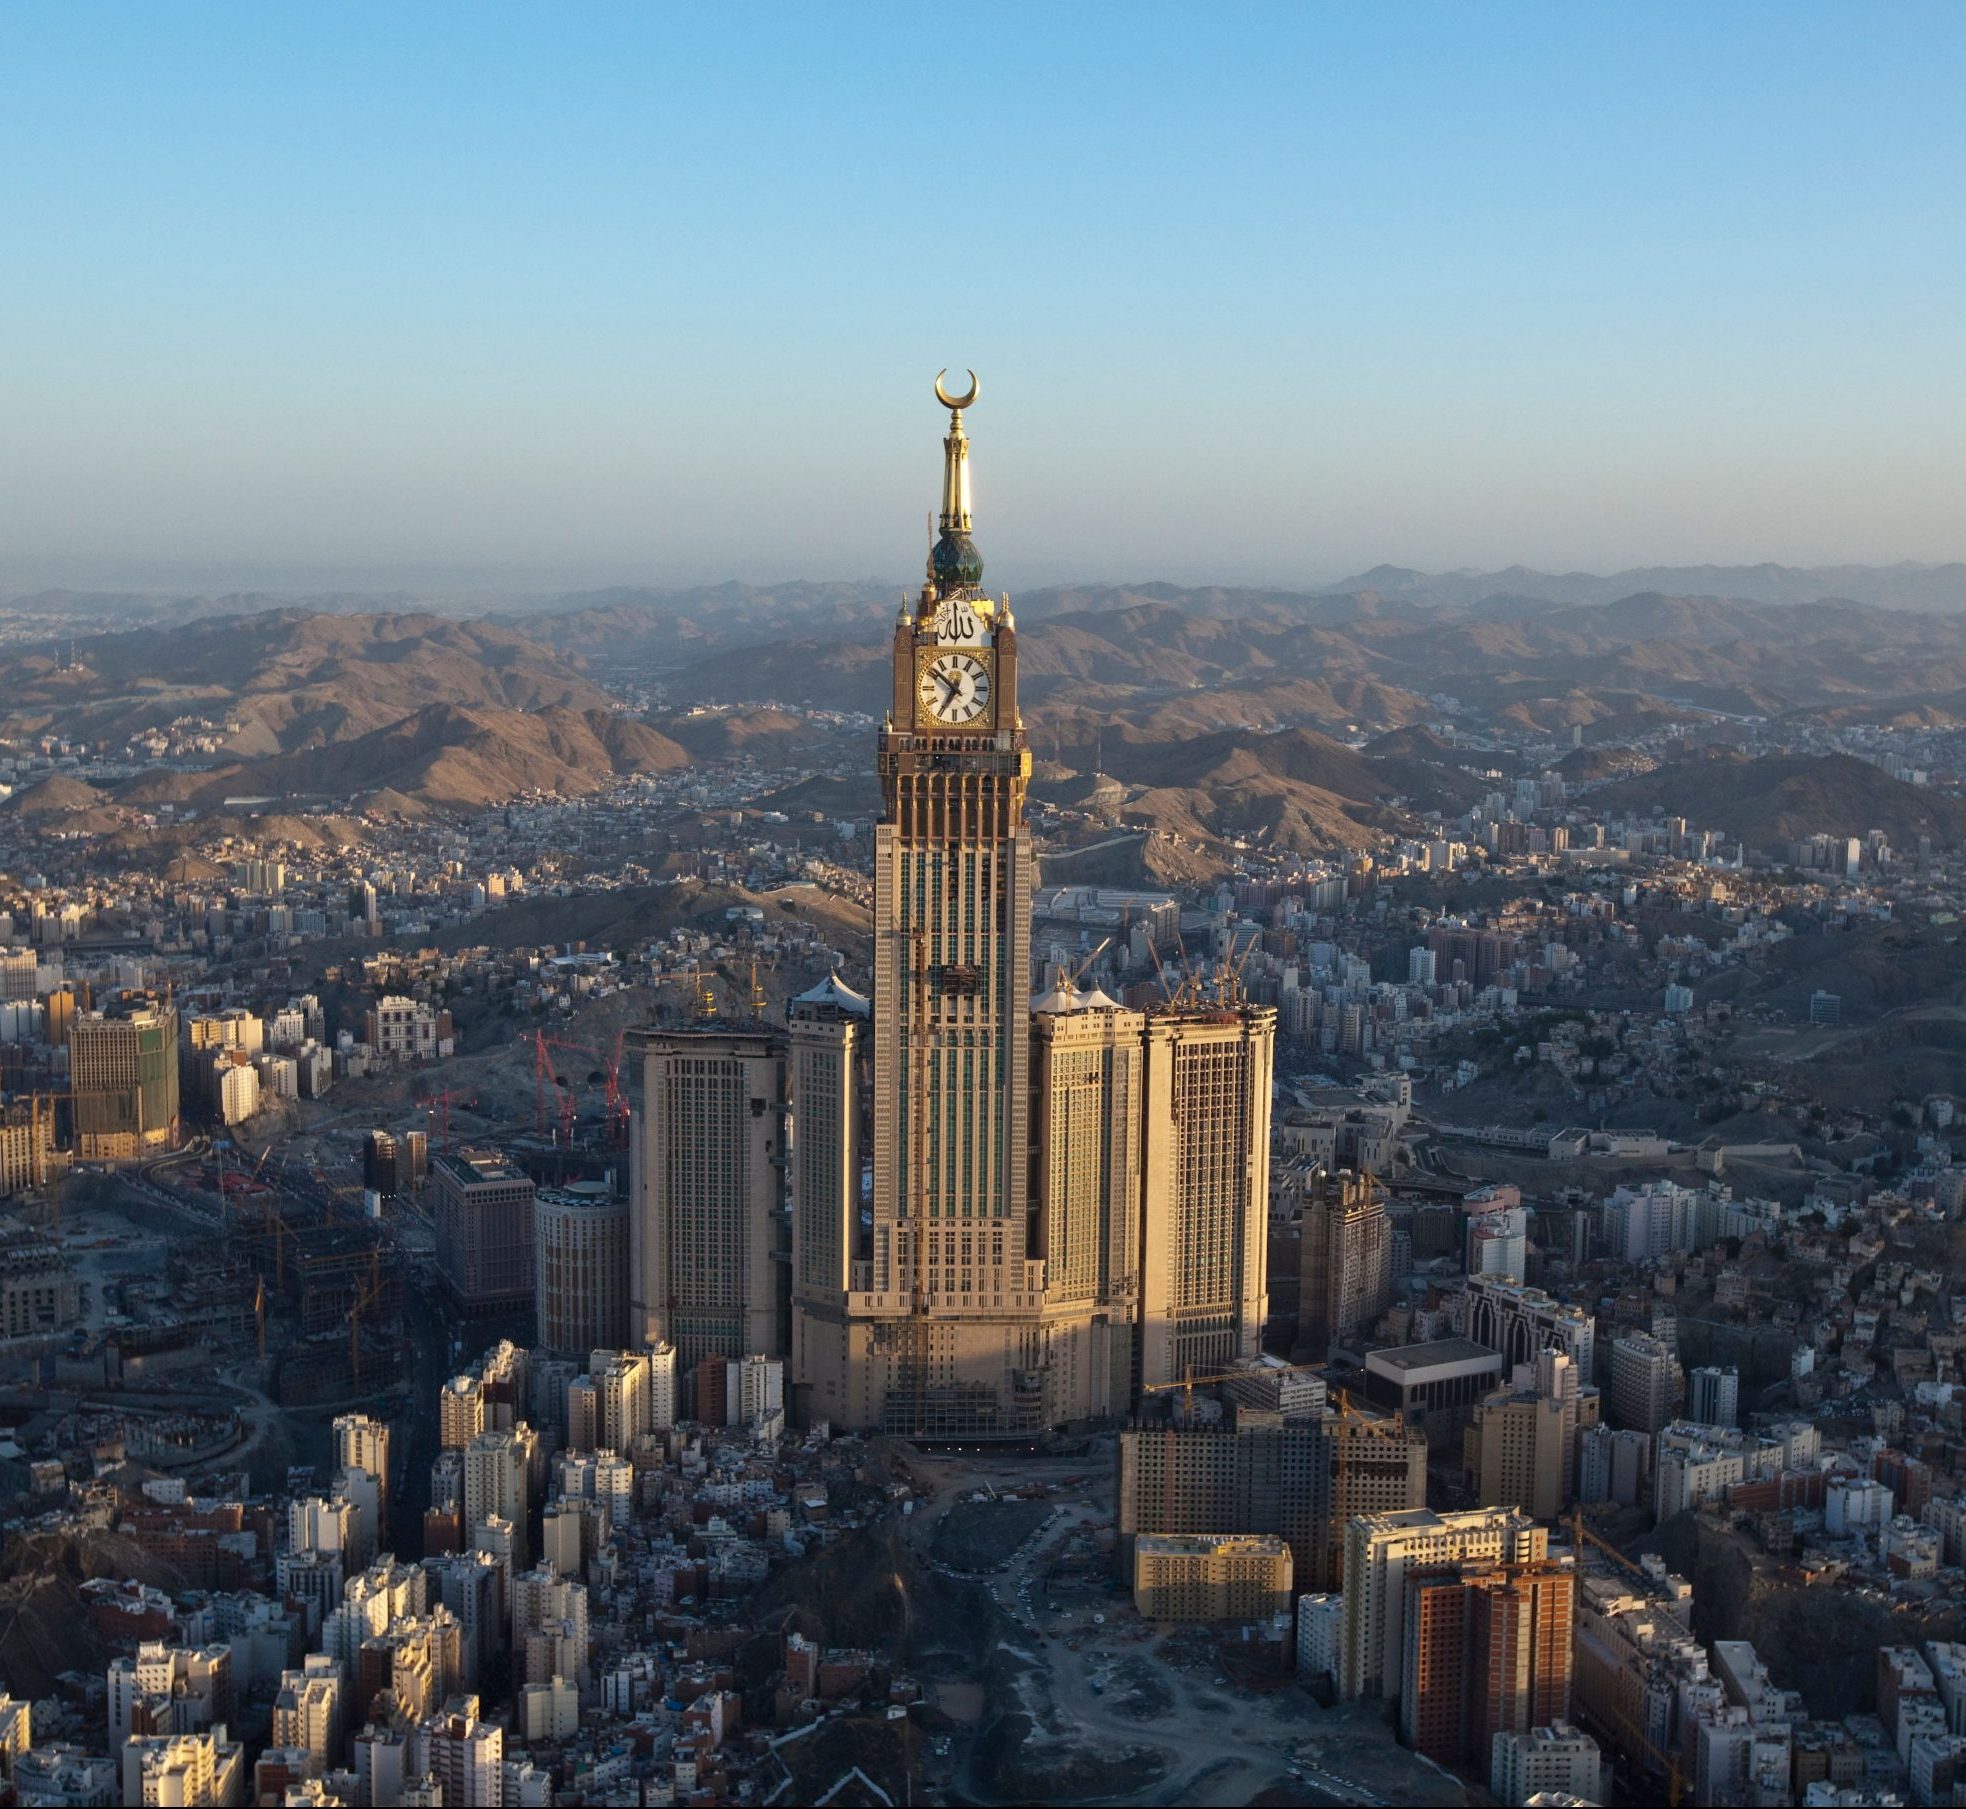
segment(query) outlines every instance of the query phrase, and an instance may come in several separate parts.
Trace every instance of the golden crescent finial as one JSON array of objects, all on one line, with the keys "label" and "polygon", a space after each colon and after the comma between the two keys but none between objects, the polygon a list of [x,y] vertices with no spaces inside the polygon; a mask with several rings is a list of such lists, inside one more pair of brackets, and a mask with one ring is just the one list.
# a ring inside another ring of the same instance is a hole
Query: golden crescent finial
[{"label": "golden crescent finial", "polygon": [[980,384],[973,370],[967,371],[971,386],[966,394],[959,396],[951,396],[944,387],[943,379],[946,375],[946,368],[937,375],[935,383],[935,392],[939,400],[946,406],[958,411],[974,404],[980,391]]}]

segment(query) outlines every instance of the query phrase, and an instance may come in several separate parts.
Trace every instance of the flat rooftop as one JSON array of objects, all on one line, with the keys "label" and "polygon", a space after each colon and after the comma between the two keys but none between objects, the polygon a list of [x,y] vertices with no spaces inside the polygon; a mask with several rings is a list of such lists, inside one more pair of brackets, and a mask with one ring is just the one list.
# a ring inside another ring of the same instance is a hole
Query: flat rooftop
[{"label": "flat rooftop", "polygon": [[1488,1347],[1462,1337],[1453,1337],[1369,1352],[1366,1359],[1368,1367],[1375,1367],[1386,1373],[1404,1375],[1437,1367],[1489,1360],[1498,1370],[1505,1364],[1502,1355]]}]

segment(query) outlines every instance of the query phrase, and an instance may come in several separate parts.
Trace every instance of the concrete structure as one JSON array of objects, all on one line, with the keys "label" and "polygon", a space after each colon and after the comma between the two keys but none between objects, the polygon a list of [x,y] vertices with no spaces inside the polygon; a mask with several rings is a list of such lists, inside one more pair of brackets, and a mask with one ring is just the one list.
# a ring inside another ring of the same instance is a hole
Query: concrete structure
[{"label": "concrete structure", "polygon": [[449,1015],[426,1002],[398,995],[384,996],[364,1014],[364,1040],[383,1062],[393,1065],[432,1060],[447,1052],[450,1038]]},{"label": "concrete structure", "polygon": [[1287,1420],[1319,1421],[1325,1417],[1329,1395],[1323,1375],[1285,1364],[1280,1358],[1265,1355],[1233,1365],[1223,1386],[1226,1398],[1253,1412],[1275,1414]]},{"label": "concrete structure", "polygon": [[1520,1731],[1497,1731],[1492,1740],[1489,1774],[1489,1792],[1503,1805],[1526,1805],[1543,1793],[1560,1792],[1583,1803],[1606,1802],[1608,1779],[1597,1742],[1565,1720]]},{"label": "concrete structure", "polygon": [[1502,1356],[1465,1338],[1448,1338],[1369,1352],[1366,1359],[1366,1399],[1387,1412],[1397,1412],[1424,1431],[1431,1446],[1458,1440],[1476,1405],[1506,1373]]},{"label": "concrete structure", "polygon": [[1275,1533],[1291,1548],[1296,1585],[1329,1591],[1342,1582],[1344,1528],[1352,1515],[1418,1507],[1425,1501],[1426,1447],[1423,1434],[1388,1420],[1332,1417],[1308,1424],[1240,1424],[1237,1428],[1133,1426],[1120,1434],[1117,1533],[1121,1573],[1130,1583],[1132,1543],[1144,1534]]},{"label": "concrete structure", "polygon": [[1267,1306],[1268,1172],[1275,1012],[1266,1007],[1156,1009],[1147,1015],[1143,1158],[1146,1191],[1141,1261],[1141,1380],[1143,1384],[1175,1382],[1190,1367],[1202,1374],[1259,1354]]},{"label": "concrete structure", "polygon": [[1266,1621],[1289,1610],[1293,1572],[1290,1548],[1274,1534],[1222,1534],[1218,1535],[1143,1535],[1134,1542],[1133,1602],[1143,1619],[1168,1621]]},{"label": "concrete structure", "polygon": [[1518,1732],[1562,1719],[1569,1713],[1575,1577],[1568,1564],[1541,1559],[1524,1562],[1465,1561],[1433,1568],[1422,1558],[1406,1564],[1399,1702],[1400,1737],[1413,1749],[1442,1763],[1465,1763],[1489,1756],[1497,1733]]},{"label": "concrete structure", "polygon": [[634,1343],[674,1342],[686,1371],[708,1356],[736,1357],[757,1350],[780,1354],[787,1344],[778,1301],[780,1270],[788,1252],[781,1213],[787,1128],[786,1045],[783,1036],[760,1025],[708,1024],[680,1030],[635,1029],[626,1036],[632,1100],[629,1332]]},{"label": "concrete structure", "polygon": [[1575,1363],[1581,1384],[1595,1381],[1595,1320],[1588,1311],[1558,1301],[1542,1290],[1475,1276],[1467,1284],[1464,1336],[1501,1354],[1510,1370],[1515,1364],[1532,1362],[1540,1351],[1554,1343]]},{"label": "concrete structure", "polygon": [[0,1199],[46,1185],[67,1172],[70,1162],[69,1152],[57,1148],[55,1100],[50,1095],[38,1093],[0,1103]]},{"label": "concrete structure", "polygon": [[1343,1620],[1343,1596],[1336,1593],[1308,1593],[1298,1598],[1296,1614],[1296,1662],[1300,1675],[1311,1678],[1335,1675],[1341,1647]]},{"label": "concrete structure", "polygon": [[1663,1342],[1647,1333],[1627,1332],[1614,1339],[1609,1352],[1609,1385],[1606,1391],[1606,1413],[1615,1425],[1654,1435],[1674,1418],[1683,1380],[1676,1358]]},{"label": "concrete structure", "polygon": [[364,1413],[338,1415],[332,1426],[336,1466],[340,1468],[358,1468],[375,1478],[386,1505],[390,1483],[390,1460],[391,1430],[388,1424]]},{"label": "concrete structure", "polygon": [[441,1789],[442,1804],[472,1804],[483,1809],[501,1809],[505,1801],[503,1729],[479,1719],[479,1698],[472,1694],[455,1699],[412,1743],[412,1764],[419,1755]]},{"label": "concrete structure", "polygon": [[862,1235],[860,1215],[870,1076],[870,1001],[831,975],[793,1000],[789,1007],[789,1082],[793,1119],[790,1182],[792,1221],[792,1367],[803,1423],[846,1421],[849,1407],[846,1299],[854,1280],[854,1266],[868,1263],[871,1245]]},{"label": "concrete structure", "polygon": [[536,1192],[533,1202],[534,1284],[538,1344],[546,1350],[582,1353],[625,1346],[629,1330],[629,1278],[631,1258],[628,1203],[605,1182],[589,1182]]},{"label": "concrete structure", "polygon": [[1739,1376],[1736,1367],[1695,1367],[1688,1379],[1687,1409],[1685,1417],[1696,1422],[1713,1426],[1732,1428],[1738,1424]]},{"label": "concrete structure", "polygon": [[227,1729],[222,1725],[203,1732],[129,1738],[119,1748],[123,1803],[135,1805],[171,1805],[175,1809],[217,1809],[247,1803],[248,1781],[243,1748],[227,1737]]},{"label": "concrete structure", "polygon": [[[1488,1394],[1477,1407],[1468,1440],[1470,1473],[1475,1477],[1478,1503],[1483,1506],[1517,1506],[1539,1519],[1555,1519],[1574,1497],[1576,1444],[1583,1394],[1577,1384],[1575,1367],[1566,1354],[1552,1347],[1540,1353],[1534,1365],[1519,1365],[1511,1387]],[[1594,1414],[1596,1403],[1594,1390],[1589,1403]]]},{"label": "concrete structure", "polygon": [[1062,984],[1039,998],[1031,1020],[1032,1125],[1035,1142],[1031,1210],[1037,1229],[1037,1250],[1044,1262],[1047,1417],[1055,1422],[1123,1417],[1136,1388],[1136,1328],[1140,1313],[1143,1165],[1141,1130],[1146,1085],[1142,1014]]},{"label": "concrete structure", "polygon": [[1473,1560],[1506,1565],[1530,1564],[1548,1557],[1548,1532],[1516,1509],[1482,1509],[1444,1514],[1419,1506],[1402,1512],[1363,1514],[1352,1518],[1345,1528],[1345,1612],[1338,1684],[1341,1697],[1399,1695],[1405,1651],[1406,1576],[1442,1570]]},{"label": "concrete structure", "polygon": [[495,1518],[511,1524],[515,1572],[528,1566],[527,1532],[534,1469],[537,1462],[537,1436],[529,1426],[512,1429],[481,1431],[463,1451],[463,1517],[467,1540],[471,1540],[478,1529]]},{"label": "concrete structure", "polygon": [[491,1313],[531,1303],[534,1284],[534,1182],[496,1150],[465,1148],[432,1158],[430,1180],[436,1226],[436,1254],[438,1269],[453,1300],[466,1314]]},{"label": "concrete structure", "polygon": [[309,1775],[318,1775],[339,1763],[343,1731],[343,1681],[339,1661],[324,1653],[307,1654],[301,1668],[284,1671],[272,1704],[271,1743],[276,1747],[304,1751],[307,1757]]},{"label": "concrete structure", "polygon": [[125,992],[100,1011],[76,1014],[68,1034],[69,1059],[77,1153],[83,1161],[129,1162],[176,1147],[180,1131],[177,1009],[147,994]]},{"label": "concrete structure", "polygon": [[1894,1501],[1892,1491],[1874,1479],[1837,1476],[1829,1479],[1825,1502],[1825,1529],[1831,1536],[1843,1536],[1864,1531],[1875,1533],[1893,1518]]},{"label": "concrete structure", "polygon": [[1390,1229],[1381,1192],[1365,1175],[1318,1166],[1305,1175],[1301,1188],[1297,1346],[1317,1358],[1326,1357],[1333,1346],[1349,1344],[1374,1325],[1391,1300]]},{"label": "concrete structure", "polygon": [[40,1236],[29,1234],[0,1245],[0,1336],[13,1337],[60,1332],[78,1323],[82,1316],[79,1281],[60,1246]]}]

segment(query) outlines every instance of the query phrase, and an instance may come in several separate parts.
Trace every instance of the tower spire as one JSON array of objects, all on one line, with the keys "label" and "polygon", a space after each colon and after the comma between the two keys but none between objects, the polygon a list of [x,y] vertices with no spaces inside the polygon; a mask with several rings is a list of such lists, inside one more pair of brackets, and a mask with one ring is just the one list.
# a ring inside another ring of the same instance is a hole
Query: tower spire
[{"label": "tower spire", "polygon": [[950,409],[950,428],[943,442],[945,455],[941,506],[939,520],[940,536],[931,549],[928,564],[928,582],[943,596],[974,590],[981,584],[982,560],[970,536],[973,520],[968,459],[969,444],[963,426],[962,413],[977,400],[981,388],[974,372],[969,371],[969,389],[961,395],[952,395],[944,386],[946,370],[937,374],[935,396]]}]

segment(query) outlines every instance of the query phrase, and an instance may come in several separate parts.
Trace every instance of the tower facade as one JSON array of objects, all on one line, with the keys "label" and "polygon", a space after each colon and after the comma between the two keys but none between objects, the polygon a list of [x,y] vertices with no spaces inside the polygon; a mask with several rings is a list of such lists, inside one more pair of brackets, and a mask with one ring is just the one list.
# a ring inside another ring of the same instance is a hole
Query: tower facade
[{"label": "tower facade", "polygon": [[1044,1263],[1049,1414],[1054,1423],[1123,1417],[1137,1390],[1142,1176],[1140,1134],[1145,1064],[1142,1014],[1123,1008],[1099,991],[1081,992],[1061,984],[1035,1001],[1032,1018],[1032,1209],[1037,1253]]},{"label": "tower facade", "polygon": [[1032,761],[1018,708],[1016,631],[1008,600],[985,595],[974,541],[964,409],[976,399],[975,382],[963,397],[937,392],[949,409],[939,534],[921,592],[902,612],[893,632],[892,702],[877,745],[884,810],[874,843],[873,1191],[870,1257],[850,1300],[849,1363],[860,1397],[849,1409],[854,1422],[924,1437],[1026,1437],[1044,1429],[1043,1264],[1033,1257],[1028,1212],[1030,907],[1034,860],[1023,808]]},{"label": "tower facade", "polygon": [[781,1036],[758,1025],[712,1025],[697,1029],[629,1031],[633,1136],[631,1140],[629,1321],[630,1341],[654,1347],[672,1341],[684,1372],[710,1356],[781,1355],[784,1349],[778,1263],[785,1128],[785,1045]]},{"label": "tower facade", "polygon": [[789,1082],[794,1115],[790,1168],[792,1231],[792,1383],[800,1423],[847,1422],[854,1408],[846,1306],[857,1263],[864,1271],[868,1257],[860,1221],[871,1002],[832,976],[791,1001],[789,1012]]},{"label": "tower facade", "polygon": [[1141,1269],[1140,1381],[1148,1386],[1219,1371],[1235,1359],[1260,1356],[1262,1327],[1267,1314],[1267,1220],[1272,1067],[1276,1013],[1269,1007],[1206,1003],[1152,1011],[1145,1018],[1142,1158],[1144,1199]]},{"label": "tower facade", "polygon": [[1370,1177],[1350,1171],[1320,1170],[1305,1188],[1301,1220],[1298,1346],[1319,1360],[1327,1356],[1333,1344],[1344,1344],[1369,1330],[1391,1302],[1391,1236],[1384,1203]]}]

